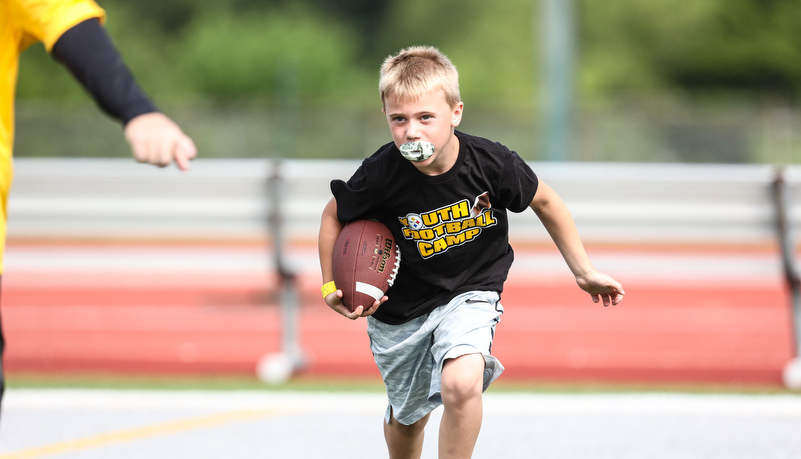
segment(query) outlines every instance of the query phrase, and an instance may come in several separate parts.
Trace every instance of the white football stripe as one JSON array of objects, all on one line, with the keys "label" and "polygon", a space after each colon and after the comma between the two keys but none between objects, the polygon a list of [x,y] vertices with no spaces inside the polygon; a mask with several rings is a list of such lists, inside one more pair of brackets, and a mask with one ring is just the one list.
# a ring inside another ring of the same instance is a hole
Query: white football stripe
[{"label": "white football stripe", "polygon": [[356,282],[356,291],[364,294],[368,295],[377,300],[383,297],[384,293],[378,288],[372,285],[366,283],[360,282]]}]

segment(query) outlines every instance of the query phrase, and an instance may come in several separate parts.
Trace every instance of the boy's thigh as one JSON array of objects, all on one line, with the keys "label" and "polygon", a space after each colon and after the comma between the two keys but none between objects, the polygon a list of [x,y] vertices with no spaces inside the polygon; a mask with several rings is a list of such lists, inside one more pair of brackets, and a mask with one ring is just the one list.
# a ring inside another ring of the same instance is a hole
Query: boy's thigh
[{"label": "boy's thigh", "polygon": [[412,424],[441,404],[440,390],[443,363],[447,359],[469,354],[482,354],[485,360],[484,379],[484,389],[503,371],[503,366],[489,354],[495,327],[503,310],[498,301],[498,294],[491,292],[471,292],[456,297],[452,301],[429,314],[401,325],[386,325],[374,319],[368,319],[368,333],[373,354],[386,385],[391,408],[395,418],[403,424]]},{"label": "boy's thigh", "polygon": [[386,386],[389,403],[385,420],[389,422],[390,412],[401,424],[410,425],[422,418],[437,406],[428,402],[429,389],[434,362],[430,352],[432,336],[425,328],[425,316],[401,325],[388,325],[373,319],[368,319],[368,331],[372,353]]},{"label": "boy's thigh", "polygon": [[480,355],[483,359],[483,367],[471,365],[477,374],[463,375],[459,372],[454,373],[460,377],[482,377],[482,390],[486,390],[492,382],[500,376],[504,369],[500,361],[490,354],[496,326],[503,312],[497,293],[491,292],[474,292],[443,318],[434,332],[434,338],[431,351],[434,362],[429,400],[436,403],[442,403],[443,367],[450,360],[473,354]]},{"label": "boy's thigh", "polygon": [[445,360],[470,353],[490,354],[496,324],[500,321],[503,309],[499,302],[498,294],[494,292],[469,292],[459,295],[447,304],[440,307],[428,314],[399,325],[390,325],[371,318],[368,319],[368,333],[371,349],[379,367],[389,372],[402,371],[412,371],[428,361],[425,357],[432,357],[440,370]]},{"label": "boy's thigh", "polygon": [[472,292],[461,300],[457,306],[450,310],[444,311],[442,319],[435,319],[438,323],[433,333],[434,337],[431,351],[435,361],[440,370],[446,360],[459,357],[463,355],[477,353],[484,355],[490,355],[496,326],[500,319],[503,309],[499,302],[499,296],[493,292]]}]

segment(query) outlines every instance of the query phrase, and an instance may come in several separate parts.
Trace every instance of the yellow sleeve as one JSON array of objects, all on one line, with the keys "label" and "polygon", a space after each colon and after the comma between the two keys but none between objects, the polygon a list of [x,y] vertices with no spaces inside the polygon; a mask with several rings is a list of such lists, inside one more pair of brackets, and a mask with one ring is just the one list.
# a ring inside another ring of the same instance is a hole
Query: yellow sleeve
[{"label": "yellow sleeve", "polygon": [[41,41],[49,53],[63,33],[79,23],[91,18],[98,18],[101,23],[105,22],[105,11],[93,0],[10,0],[11,5],[15,12],[25,34],[23,47],[35,42]]}]

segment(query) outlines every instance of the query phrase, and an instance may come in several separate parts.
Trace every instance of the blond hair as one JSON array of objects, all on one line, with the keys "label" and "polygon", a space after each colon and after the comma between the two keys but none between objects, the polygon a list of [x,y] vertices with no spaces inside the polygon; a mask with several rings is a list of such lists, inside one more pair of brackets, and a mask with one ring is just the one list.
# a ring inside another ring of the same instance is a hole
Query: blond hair
[{"label": "blond hair", "polygon": [[387,98],[392,96],[402,100],[416,100],[424,94],[433,90],[442,90],[445,95],[446,102],[452,107],[456,106],[461,100],[459,89],[458,72],[452,62],[441,52],[436,48],[429,46],[414,46],[401,50],[397,55],[387,57],[381,67],[380,73],[379,88],[382,104],[385,104]]}]

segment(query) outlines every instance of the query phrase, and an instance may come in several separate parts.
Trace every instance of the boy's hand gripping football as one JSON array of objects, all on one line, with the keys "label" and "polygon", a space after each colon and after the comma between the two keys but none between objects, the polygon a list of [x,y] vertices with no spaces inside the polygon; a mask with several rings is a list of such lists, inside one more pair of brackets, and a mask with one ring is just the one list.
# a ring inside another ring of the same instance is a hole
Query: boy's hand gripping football
[{"label": "boy's hand gripping football", "polygon": [[368,307],[361,305],[357,306],[353,312],[342,302],[343,292],[338,289],[325,297],[324,300],[329,307],[338,313],[352,320],[355,320],[361,317],[367,317],[372,315],[382,303],[386,301],[388,297],[384,296]]},{"label": "boy's hand gripping football", "polygon": [[602,302],[605,307],[619,304],[623,299],[625,293],[621,284],[608,275],[595,271],[591,271],[584,274],[576,276],[576,280],[579,286],[591,295],[593,302],[597,303]]}]

